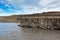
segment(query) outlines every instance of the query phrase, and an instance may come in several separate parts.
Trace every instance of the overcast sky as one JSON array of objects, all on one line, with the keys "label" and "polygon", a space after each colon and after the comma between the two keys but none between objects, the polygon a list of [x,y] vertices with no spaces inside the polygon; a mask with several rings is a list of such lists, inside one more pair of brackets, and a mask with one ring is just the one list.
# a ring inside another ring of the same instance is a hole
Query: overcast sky
[{"label": "overcast sky", "polygon": [[[7,0],[5,1],[3,0],[5,3],[4,2],[5,6],[2,6],[0,3],[1,8],[0,6],[0,13],[1,11],[0,16],[6,15],[19,14],[29,14],[42,12],[47,11],[60,11],[60,0]],[[8,7],[4,7],[7,6],[8,5]],[[1,0],[0,2],[2,2]]]}]

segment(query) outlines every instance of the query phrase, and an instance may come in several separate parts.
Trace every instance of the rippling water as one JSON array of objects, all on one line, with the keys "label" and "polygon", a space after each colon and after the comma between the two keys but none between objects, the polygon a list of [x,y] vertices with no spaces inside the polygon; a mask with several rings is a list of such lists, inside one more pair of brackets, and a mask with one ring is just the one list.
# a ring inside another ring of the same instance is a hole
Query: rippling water
[{"label": "rippling water", "polygon": [[39,29],[27,28],[22,28],[16,25],[20,24],[18,23],[0,23],[0,40],[60,40],[60,30],[47,30]]}]

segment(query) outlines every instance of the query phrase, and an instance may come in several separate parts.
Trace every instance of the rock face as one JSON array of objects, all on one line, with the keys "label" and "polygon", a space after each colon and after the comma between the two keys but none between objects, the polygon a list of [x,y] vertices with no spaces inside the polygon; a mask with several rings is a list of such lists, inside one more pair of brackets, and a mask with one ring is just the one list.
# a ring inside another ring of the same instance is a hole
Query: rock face
[{"label": "rock face", "polygon": [[[48,13],[43,14],[42,12],[42,14],[38,14],[28,15],[23,15],[21,18],[21,25],[22,27],[35,28],[48,29],[60,29],[60,14],[59,16],[60,12],[56,13],[55,12],[51,12],[51,14],[46,14]],[[52,15],[53,14],[55,15]],[[57,14],[57,15],[56,16],[56,14]]]}]

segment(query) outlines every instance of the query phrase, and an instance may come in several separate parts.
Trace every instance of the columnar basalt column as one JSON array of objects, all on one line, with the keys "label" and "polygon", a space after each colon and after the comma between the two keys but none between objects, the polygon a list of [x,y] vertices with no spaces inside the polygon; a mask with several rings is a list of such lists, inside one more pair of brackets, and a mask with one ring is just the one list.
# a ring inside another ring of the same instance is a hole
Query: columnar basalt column
[{"label": "columnar basalt column", "polygon": [[44,18],[44,22],[43,26],[44,24],[44,29],[47,29],[48,25],[47,27],[47,18]]},{"label": "columnar basalt column", "polygon": [[38,26],[38,21],[36,17],[33,22],[33,28],[37,28]]},{"label": "columnar basalt column", "polygon": [[50,24],[51,22],[50,29],[54,29],[54,24],[55,26],[54,22],[54,18],[52,18]]},{"label": "columnar basalt column", "polygon": [[57,20],[56,23],[55,29],[60,29],[60,18],[55,19]]}]

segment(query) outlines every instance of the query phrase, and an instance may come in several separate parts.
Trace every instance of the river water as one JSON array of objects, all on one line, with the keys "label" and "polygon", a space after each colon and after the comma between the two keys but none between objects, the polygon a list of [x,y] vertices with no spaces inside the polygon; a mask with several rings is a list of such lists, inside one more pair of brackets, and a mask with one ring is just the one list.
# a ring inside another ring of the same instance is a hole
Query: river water
[{"label": "river water", "polygon": [[18,23],[0,23],[0,40],[60,40],[60,30],[47,30],[39,29],[27,28],[22,28],[16,25],[20,24]]}]

